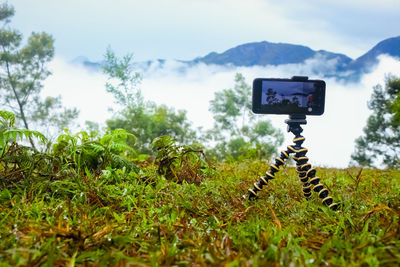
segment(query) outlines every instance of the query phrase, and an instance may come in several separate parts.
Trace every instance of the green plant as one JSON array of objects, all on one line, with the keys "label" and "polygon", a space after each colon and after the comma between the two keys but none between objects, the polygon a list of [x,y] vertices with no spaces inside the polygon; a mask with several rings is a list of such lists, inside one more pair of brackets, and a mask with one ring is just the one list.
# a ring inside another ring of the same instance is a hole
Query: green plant
[{"label": "green plant", "polygon": [[0,183],[5,188],[15,187],[20,183],[28,183],[32,181],[34,173],[47,173],[48,164],[45,162],[48,157],[44,154],[31,147],[23,145],[29,140],[39,140],[40,143],[44,143],[47,141],[44,135],[37,131],[25,129],[21,129],[14,126],[15,122],[15,117],[13,113],[6,111],[0,111]]},{"label": "green plant", "polygon": [[124,167],[131,171],[137,167],[127,158],[133,158],[136,154],[134,149],[127,143],[129,138],[134,144],[135,136],[122,129],[116,129],[114,130],[107,130],[103,136],[99,137],[89,135],[86,131],[81,131],[74,135],[68,130],[67,130],[57,138],[57,142],[53,146],[52,152],[54,156],[58,158],[58,169],[66,168],[77,171],[78,174],[86,168],[90,170],[99,172],[101,170],[109,166],[113,168],[122,168]]},{"label": "green plant", "polygon": [[46,139],[44,135],[37,131],[26,129],[17,128],[14,126],[15,122],[15,116],[13,113],[6,111],[0,111],[0,160],[6,155],[13,146],[15,146],[18,140],[22,141],[27,140],[31,140],[29,139],[35,138],[44,143]]},{"label": "green plant", "polygon": [[158,173],[165,176],[168,179],[172,179],[180,183],[184,181],[191,183],[198,183],[202,181],[204,177],[210,169],[210,166],[205,157],[204,148],[201,144],[183,145],[177,145],[174,139],[170,136],[161,136],[153,140],[152,147],[157,151],[156,162],[158,165]]}]

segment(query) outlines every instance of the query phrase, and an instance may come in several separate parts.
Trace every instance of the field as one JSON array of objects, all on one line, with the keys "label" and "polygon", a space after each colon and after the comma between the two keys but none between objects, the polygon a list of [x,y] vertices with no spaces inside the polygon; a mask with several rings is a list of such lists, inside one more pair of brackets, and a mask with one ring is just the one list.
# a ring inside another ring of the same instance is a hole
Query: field
[{"label": "field", "polygon": [[259,195],[258,200],[250,201],[245,198],[248,189],[269,167],[267,162],[244,160],[232,163],[215,163],[193,181],[166,179],[167,175],[160,175],[157,164],[142,162],[140,171],[110,168],[100,173],[92,173],[87,169],[78,176],[51,177],[34,174],[30,177],[22,177],[15,174],[0,176],[0,266],[125,266],[279,266],[389,266],[398,265],[400,261],[400,172],[392,170],[362,169],[358,168],[338,169],[317,168],[317,173],[328,188],[331,196],[343,205],[337,213],[322,205],[315,193],[306,201],[302,195],[300,182],[293,167],[284,167]]}]

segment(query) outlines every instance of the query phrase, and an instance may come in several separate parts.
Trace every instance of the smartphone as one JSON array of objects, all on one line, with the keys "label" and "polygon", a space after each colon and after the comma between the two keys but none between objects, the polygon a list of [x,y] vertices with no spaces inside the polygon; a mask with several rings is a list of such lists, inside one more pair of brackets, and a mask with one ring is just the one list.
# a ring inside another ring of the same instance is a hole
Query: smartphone
[{"label": "smartphone", "polygon": [[253,81],[252,102],[252,111],[257,114],[287,114],[322,115],[324,112],[326,83],[322,80],[304,80],[288,79],[266,78],[257,78]]}]

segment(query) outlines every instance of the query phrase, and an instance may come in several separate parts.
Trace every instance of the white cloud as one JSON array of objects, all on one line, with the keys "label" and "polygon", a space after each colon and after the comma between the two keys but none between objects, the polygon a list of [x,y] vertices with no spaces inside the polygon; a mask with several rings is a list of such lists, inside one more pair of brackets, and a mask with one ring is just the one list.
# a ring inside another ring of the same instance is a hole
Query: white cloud
[{"label": "white cloud", "polygon": [[[213,99],[215,91],[233,87],[235,72],[242,72],[249,84],[256,77],[288,77],[309,73],[309,69],[315,69],[321,62],[317,60],[311,60],[304,64],[293,64],[277,66],[257,67],[230,67],[199,64],[187,68],[182,62],[168,61],[162,66],[155,64],[145,71],[141,89],[146,99],[180,109],[188,110],[188,118],[192,121],[194,126],[202,126],[209,129],[213,124],[212,114],[208,111],[209,101]],[[331,79],[325,79],[327,86],[325,113],[321,116],[311,116],[307,118],[308,124],[304,126],[305,146],[309,148],[308,154],[311,164],[340,167],[346,167],[354,148],[354,140],[362,134],[362,129],[370,112],[367,107],[367,102],[372,92],[372,87],[379,83],[383,85],[387,74],[392,73],[400,77],[400,62],[389,57],[381,56],[379,64],[373,72],[363,76],[359,83],[344,84]],[[107,108],[113,105],[112,97],[104,91],[105,75],[91,72],[83,68],[67,64],[63,59],[57,58],[50,64],[54,74],[46,80],[44,94],[56,95],[62,94],[64,103],[70,106],[77,106],[81,111],[80,120],[81,124],[86,120],[103,122],[113,114],[107,113]],[[280,115],[259,115],[270,118],[274,126],[285,131],[286,127],[284,123],[286,116]],[[285,133],[286,142],[283,148],[293,140],[293,135]],[[317,79],[321,77],[309,77]]]},{"label": "white cloud", "polygon": [[106,108],[114,106],[113,104],[112,97],[106,93],[104,85],[107,78],[103,74],[90,71],[82,66],[69,64],[64,59],[56,57],[50,64],[49,67],[53,74],[45,81],[44,88],[42,92],[42,96],[53,96],[62,95],[62,103],[67,107],[77,107],[80,111],[79,123],[82,127],[87,119],[88,120],[99,122],[103,122],[110,117]]}]

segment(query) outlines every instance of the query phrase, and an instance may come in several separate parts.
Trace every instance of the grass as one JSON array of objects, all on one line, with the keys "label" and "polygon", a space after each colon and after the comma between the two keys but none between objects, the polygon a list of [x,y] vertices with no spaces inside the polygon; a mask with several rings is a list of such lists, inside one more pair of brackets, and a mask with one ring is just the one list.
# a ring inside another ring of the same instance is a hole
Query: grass
[{"label": "grass", "polygon": [[343,204],[339,212],[332,211],[322,205],[314,193],[309,201],[302,197],[301,184],[293,167],[284,167],[261,193],[256,201],[248,201],[244,196],[260,174],[267,170],[268,165],[260,161],[244,161],[235,163],[217,164],[211,176],[198,183],[178,183],[157,174],[156,166],[151,164],[136,172],[109,168],[101,173],[92,173],[87,170],[83,175],[60,178],[37,177],[12,183],[0,175],[0,266],[107,266],[111,265],[122,266],[130,265],[137,266],[186,266],[263,266],[267,265],[284,266],[391,266],[400,263],[400,171],[368,169],[334,169],[318,168],[317,172],[335,200],[339,200]]}]

